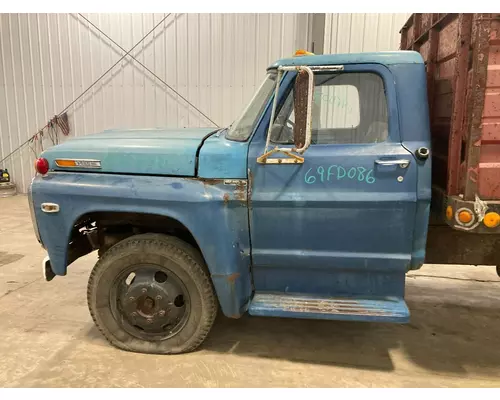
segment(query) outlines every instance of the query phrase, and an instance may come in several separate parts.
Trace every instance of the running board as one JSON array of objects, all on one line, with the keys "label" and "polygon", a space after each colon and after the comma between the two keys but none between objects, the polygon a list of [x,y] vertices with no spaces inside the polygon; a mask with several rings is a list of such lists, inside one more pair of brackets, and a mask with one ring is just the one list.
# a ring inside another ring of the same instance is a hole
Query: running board
[{"label": "running board", "polygon": [[291,294],[261,293],[257,292],[250,303],[249,314],[255,316],[337,320],[364,321],[405,323],[409,321],[409,311],[404,299],[395,297],[371,298],[353,298],[325,297]]}]

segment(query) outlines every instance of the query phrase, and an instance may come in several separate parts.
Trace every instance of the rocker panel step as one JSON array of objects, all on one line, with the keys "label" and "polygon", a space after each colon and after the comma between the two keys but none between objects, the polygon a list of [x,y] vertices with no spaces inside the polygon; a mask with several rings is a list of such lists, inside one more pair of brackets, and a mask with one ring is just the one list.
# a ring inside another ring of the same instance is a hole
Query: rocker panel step
[{"label": "rocker panel step", "polygon": [[325,297],[276,293],[255,293],[249,308],[249,314],[256,316],[267,316],[291,318],[322,319],[337,320],[370,321],[405,323],[409,321],[409,311],[404,299],[395,297],[377,298],[347,298]]}]

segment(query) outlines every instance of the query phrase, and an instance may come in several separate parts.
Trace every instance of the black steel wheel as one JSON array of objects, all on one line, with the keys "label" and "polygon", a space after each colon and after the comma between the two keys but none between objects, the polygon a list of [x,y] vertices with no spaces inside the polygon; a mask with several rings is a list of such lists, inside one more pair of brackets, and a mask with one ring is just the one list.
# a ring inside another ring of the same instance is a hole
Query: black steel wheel
[{"label": "black steel wheel", "polygon": [[172,271],[162,266],[150,264],[145,266],[139,264],[128,268],[114,280],[110,293],[110,306],[114,317],[128,333],[143,340],[164,340],[177,334],[184,326],[189,316],[190,309],[189,294],[184,284]]},{"label": "black steel wheel", "polygon": [[130,237],[118,243],[105,252],[95,266],[89,278],[88,291],[88,303],[90,312],[96,325],[109,342],[122,349],[137,352],[167,354],[193,351],[204,341],[216,317],[217,307],[214,291],[201,255],[191,246],[177,238],[158,234],[147,234]]}]

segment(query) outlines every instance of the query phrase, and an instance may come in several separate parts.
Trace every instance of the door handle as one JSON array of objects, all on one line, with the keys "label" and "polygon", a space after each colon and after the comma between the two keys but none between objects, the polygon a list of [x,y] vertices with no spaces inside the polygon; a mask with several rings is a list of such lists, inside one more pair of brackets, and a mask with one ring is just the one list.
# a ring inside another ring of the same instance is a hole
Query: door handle
[{"label": "door handle", "polygon": [[377,159],[376,161],[375,159],[375,163],[381,166],[394,166],[394,165],[398,166],[402,168],[406,168],[409,166],[410,162],[409,160],[405,159],[384,160],[381,160]]}]

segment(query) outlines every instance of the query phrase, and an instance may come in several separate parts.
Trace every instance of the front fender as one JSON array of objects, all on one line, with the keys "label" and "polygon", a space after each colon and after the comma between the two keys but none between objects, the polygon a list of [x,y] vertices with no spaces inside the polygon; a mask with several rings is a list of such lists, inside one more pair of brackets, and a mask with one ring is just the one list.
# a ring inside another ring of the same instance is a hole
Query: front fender
[{"label": "front fender", "polygon": [[[60,172],[33,179],[32,194],[37,222],[39,228],[41,240],[48,252],[55,275],[65,275],[67,270],[68,246],[72,229],[75,223],[82,215],[95,212],[130,212],[166,216],[177,220],[187,228],[195,239],[207,264],[223,311],[227,316],[238,317],[243,313],[251,295],[250,254],[246,180],[200,180],[192,178],[148,176],[134,176],[91,173],[68,173]],[[47,214],[40,210],[43,202],[59,203],[60,212]]]}]

